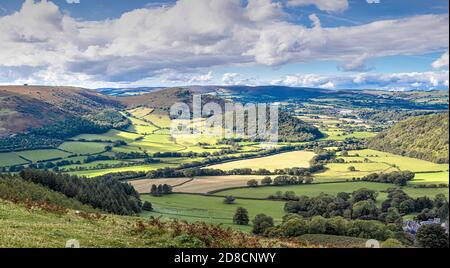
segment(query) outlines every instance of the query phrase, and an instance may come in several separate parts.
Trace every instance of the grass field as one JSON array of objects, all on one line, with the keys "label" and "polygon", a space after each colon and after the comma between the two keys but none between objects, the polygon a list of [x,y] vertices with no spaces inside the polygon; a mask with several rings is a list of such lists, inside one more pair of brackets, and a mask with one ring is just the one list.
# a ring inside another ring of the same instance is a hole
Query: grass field
[{"label": "grass field", "polygon": [[247,200],[237,199],[235,204],[228,205],[223,203],[223,198],[217,197],[209,197],[197,195],[177,194],[174,194],[161,197],[155,197],[148,195],[142,195],[140,199],[152,202],[155,212],[146,212],[141,215],[147,217],[152,216],[156,217],[161,216],[169,218],[175,218],[192,222],[202,221],[207,223],[218,224],[222,224],[226,226],[230,226],[244,230],[250,230],[251,226],[240,227],[232,224],[232,219],[237,207],[243,207],[248,210],[250,219],[253,219],[257,214],[262,213],[273,217],[276,222],[280,222],[284,213],[284,202]]},{"label": "grass field", "polygon": [[176,167],[177,165],[178,164],[162,163],[157,163],[153,164],[141,165],[124,167],[114,168],[101,169],[91,170],[86,170],[80,171],[68,172],[68,174],[82,176],[90,178],[100,176],[111,173],[115,173],[131,171],[138,172],[146,172],[163,168],[168,167]]},{"label": "grass field", "polygon": [[107,141],[116,141],[123,140],[127,142],[133,141],[134,140],[140,137],[142,137],[142,135],[116,130],[113,129],[103,134],[85,134],[79,135],[73,138],[75,140],[81,140],[94,141],[98,140]]},{"label": "grass field", "polygon": [[[331,181],[338,181],[366,176],[371,173],[386,173],[401,170],[406,171],[419,172],[416,177],[413,183],[448,183],[448,176],[449,164],[436,164],[428,161],[396,155],[374,150],[367,149],[365,150],[350,151],[348,156],[338,156],[338,158],[344,159],[346,163],[334,163],[326,165],[327,170],[321,173],[315,174],[315,179],[320,182]],[[349,171],[348,168],[352,166],[355,167],[356,171]],[[369,162],[364,162],[366,160]]]},{"label": "grass field", "polygon": [[171,124],[171,121],[168,115],[162,114],[156,114],[152,113],[150,114],[145,116],[142,118],[151,122],[155,125],[161,128],[170,128]]},{"label": "grass field", "polygon": [[381,163],[386,163],[390,165],[394,165],[401,170],[408,170],[414,172],[439,171],[449,171],[449,164],[438,164],[423,160],[407,157],[392,154],[374,150],[367,149],[367,150],[350,151],[348,155],[357,155],[360,157],[367,158],[371,161]]},{"label": "grass field", "polygon": [[[296,195],[304,195],[312,197],[325,193],[335,195],[340,192],[344,192],[351,193],[362,188],[368,188],[380,192],[378,201],[382,201],[386,199],[387,195],[388,194],[381,192],[396,186],[388,184],[365,182],[346,182],[344,183],[334,183],[312,184],[306,185],[284,186],[276,186],[253,188],[248,188],[229,190],[216,193],[218,195],[231,195],[236,197],[255,198],[265,198],[276,193],[278,191],[286,192],[287,191],[292,191],[296,193]],[[427,196],[433,197],[441,193],[445,194],[448,198],[449,194],[449,189],[417,189],[410,187],[404,187],[403,190],[410,195],[415,198],[426,195]]]},{"label": "grass field", "polygon": [[436,173],[422,173],[416,174],[414,180],[410,183],[415,184],[449,184],[449,172],[440,172]]},{"label": "grass field", "polygon": [[71,155],[71,154],[60,150],[54,149],[50,149],[46,150],[38,150],[20,151],[15,153],[27,159],[33,161],[33,162],[42,161],[59,158],[65,158]]},{"label": "grass field", "polygon": [[77,154],[94,154],[99,153],[104,151],[106,146],[110,144],[106,143],[86,142],[66,142],[59,146],[58,148],[65,151],[71,152]]},{"label": "grass field", "polygon": [[271,156],[266,157],[235,161],[230,162],[222,164],[210,166],[208,168],[225,170],[230,170],[240,168],[262,169],[266,169],[272,171],[278,169],[298,167],[310,167],[310,160],[316,155],[312,152],[302,151],[296,151],[294,152],[283,153]]},{"label": "grass field", "polygon": [[371,132],[356,132],[349,134],[345,134],[344,136],[344,132],[340,131],[324,131],[324,132],[327,136],[327,137],[323,139],[327,140],[331,140],[342,141],[348,138],[354,138],[361,139],[370,138],[376,136],[377,133]]},{"label": "grass field", "polygon": [[[334,163],[326,165],[327,170],[323,172],[315,174],[314,177],[317,181],[328,181],[343,180],[355,178],[359,178],[376,172],[388,172],[395,171],[398,170],[386,164],[382,163]],[[355,167],[357,171],[349,171],[349,167]]]},{"label": "grass field", "polygon": [[12,152],[8,153],[0,153],[0,167],[4,167],[17,165],[26,164],[27,162],[27,161],[23,159],[16,154]]}]

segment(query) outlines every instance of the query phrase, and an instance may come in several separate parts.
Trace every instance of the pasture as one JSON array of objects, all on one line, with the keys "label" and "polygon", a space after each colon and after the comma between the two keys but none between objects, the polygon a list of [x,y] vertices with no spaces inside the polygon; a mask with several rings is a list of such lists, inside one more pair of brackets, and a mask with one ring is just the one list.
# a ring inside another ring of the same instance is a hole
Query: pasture
[{"label": "pasture", "polygon": [[283,153],[276,155],[258,158],[250,159],[228,162],[227,163],[210,166],[207,168],[224,170],[224,171],[241,168],[248,168],[256,170],[261,169],[266,169],[270,171],[273,171],[277,169],[290,168],[298,167],[301,168],[306,168],[310,166],[310,162],[315,155],[313,152],[303,151],[297,151],[293,152]]},{"label": "pasture", "polygon": [[72,154],[60,150],[54,149],[45,149],[43,150],[36,150],[22,151],[16,152],[16,154],[35,163],[35,162],[42,161],[50,160],[60,158],[66,158]]},{"label": "pasture", "polygon": [[[221,191],[216,193],[218,195],[225,195],[223,196],[231,195],[236,197],[253,198],[266,198],[274,194],[278,191],[284,192],[289,191],[295,192],[296,195],[303,195],[311,197],[317,196],[323,193],[334,195],[343,192],[351,193],[359,189],[364,188],[370,189],[379,192],[378,201],[384,201],[387,197],[385,191],[391,188],[395,188],[395,185],[391,184],[387,184],[367,182],[343,182],[341,183],[327,183],[303,185],[281,186],[273,186],[253,188],[247,188]],[[428,189],[418,189],[411,187],[403,187],[402,189],[413,198],[416,198],[422,196],[428,196],[433,198],[438,194],[442,193],[449,197],[449,191],[447,188]]]},{"label": "pasture", "polygon": [[101,153],[101,152],[105,151],[105,147],[111,144],[106,143],[90,142],[89,142],[66,142],[61,145],[58,148],[61,150],[77,154],[84,155]]},{"label": "pasture", "polygon": [[420,173],[416,174],[414,180],[410,183],[415,184],[449,184],[449,172],[440,172],[436,173]]},{"label": "pasture", "polygon": [[233,224],[232,220],[235,212],[238,207],[243,207],[247,209],[251,220],[258,214],[263,213],[272,217],[277,223],[281,222],[284,212],[284,202],[268,201],[265,200],[261,201],[237,199],[235,204],[224,204],[222,197],[211,197],[198,195],[178,194],[173,194],[160,197],[156,197],[149,195],[142,195],[141,199],[152,203],[154,208],[154,212],[144,212],[140,216],[148,217],[152,216],[154,217],[175,218],[181,220],[185,220],[189,222],[204,222],[214,224],[220,224],[249,231],[252,226],[245,226],[241,227]]},{"label": "pasture", "polygon": [[9,152],[7,153],[0,153],[0,167],[5,167],[17,165],[25,164],[29,163],[18,155],[13,152]]},{"label": "pasture", "polygon": [[105,174],[125,172],[131,171],[136,172],[146,172],[155,170],[167,167],[174,167],[178,166],[177,164],[165,163],[156,163],[152,164],[140,165],[112,168],[87,170],[68,172],[68,174],[73,175],[81,176],[89,178],[105,175]]},{"label": "pasture", "polygon": [[447,164],[438,164],[423,160],[407,157],[397,155],[389,153],[374,150],[366,149],[367,150],[350,151],[349,154],[351,156],[357,156],[368,159],[371,161],[381,163],[385,163],[401,170],[408,170],[413,172],[448,171],[450,166]]}]

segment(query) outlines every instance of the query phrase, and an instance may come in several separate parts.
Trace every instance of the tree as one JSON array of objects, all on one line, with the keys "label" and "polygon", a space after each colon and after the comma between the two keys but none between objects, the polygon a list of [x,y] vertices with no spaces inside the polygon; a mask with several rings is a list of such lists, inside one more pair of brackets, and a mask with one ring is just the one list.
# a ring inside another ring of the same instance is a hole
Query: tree
[{"label": "tree", "polygon": [[235,202],[235,197],[231,196],[226,196],[224,199],[223,203],[226,204],[234,204]]},{"label": "tree", "polygon": [[172,186],[165,184],[162,186],[162,194],[167,195],[167,194],[171,194],[172,192]]},{"label": "tree", "polygon": [[327,221],[324,217],[320,216],[315,216],[310,220],[309,227],[309,233],[312,234],[325,234]]},{"label": "tree", "polygon": [[428,197],[424,196],[422,197],[418,197],[415,201],[415,211],[422,211],[425,209],[432,209],[434,205],[432,200]]},{"label": "tree", "polygon": [[388,223],[401,223],[402,221],[402,217],[399,212],[396,208],[389,208],[387,212],[385,221]]},{"label": "tree", "polygon": [[250,188],[251,187],[257,187],[258,185],[258,181],[254,179],[250,180],[247,182],[247,184]]},{"label": "tree", "polygon": [[399,241],[395,239],[389,238],[391,239],[388,239],[384,242],[381,245],[382,248],[404,248],[403,244]]},{"label": "tree", "polygon": [[147,211],[153,211],[153,207],[151,202],[146,201],[143,203],[142,210]]},{"label": "tree", "polygon": [[370,200],[376,201],[377,195],[378,195],[376,191],[367,189],[365,188],[363,188],[353,192],[352,196],[353,202],[354,203],[361,201]]},{"label": "tree", "polygon": [[399,209],[400,213],[408,214],[414,212],[415,210],[415,204],[414,200],[410,199],[409,199],[400,203]]},{"label": "tree", "polygon": [[249,221],[248,211],[244,208],[241,207],[237,208],[237,209],[233,218],[233,223],[237,225],[248,225]]},{"label": "tree", "polygon": [[268,186],[272,184],[272,180],[271,177],[266,177],[261,180],[261,184],[265,186]]},{"label": "tree", "polygon": [[158,189],[156,185],[153,184],[151,187],[150,194],[154,196],[158,195],[159,193],[158,194]]},{"label": "tree", "polygon": [[262,235],[270,228],[274,226],[274,223],[273,218],[268,216],[264,214],[258,214],[253,221],[253,228],[252,232],[257,235]]},{"label": "tree", "polygon": [[419,246],[425,248],[449,248],[449,240],[448,236],[445,232],[444,228],[437,224],[431,224],[429,225],[424,225],[420,227],[417,233],[416,237],[416,241]]},{"label": "tree", "polygon": [[363,218],[366,219],[372,219],[377,217],[378,212],[377,208],[375,204],[372,200],[364,200],[366,201],[361,201],[354,204],[352,208],[352,217],[355,219]]},{"label": "tree", "polygon": [[349,166],[351,167],[348,167],[348,171],[353,172],[357,171],[355,170],[357,169],[353,166]]}]

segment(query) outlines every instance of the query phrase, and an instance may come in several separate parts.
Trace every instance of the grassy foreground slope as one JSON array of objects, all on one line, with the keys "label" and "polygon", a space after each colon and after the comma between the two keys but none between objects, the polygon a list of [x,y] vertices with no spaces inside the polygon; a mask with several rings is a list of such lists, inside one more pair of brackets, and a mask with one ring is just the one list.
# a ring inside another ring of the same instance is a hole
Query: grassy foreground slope
[{"label": "grassy foreground slope", "polygon": [[110,215],[87,214],[70,211],[64,214],[57,214],[38,208],[28,208],[0,199],[0,248],[11,248],[15,247],[26,248],[58,248],[65,247],[66,240],[75,239],[80,242],[81,247],[90,248],[110,247],[115,248],[205,248],[213,247],[249,248],[272,247],[299,247],[301,244],[259,238],[234,231],[204,224],[189,224],[180,222],[153,220],[143,220],[139,218]]},{"label": "grassy foreground slope", "polygon": [[381,133],[369,141],[369,147],[373,149],[390,152],[396,154],[422,159],[438,163],[449,163],[449,113],[444,113],[411,118],[403,121],[394,126],[386,132]]}]

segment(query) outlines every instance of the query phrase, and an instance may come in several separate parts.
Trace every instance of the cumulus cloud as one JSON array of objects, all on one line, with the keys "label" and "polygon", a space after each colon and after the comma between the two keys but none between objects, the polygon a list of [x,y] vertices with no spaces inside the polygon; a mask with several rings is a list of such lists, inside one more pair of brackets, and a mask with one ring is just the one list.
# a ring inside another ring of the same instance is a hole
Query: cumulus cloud
[{"label": "cumulus cloud", "polygon": [[80,0],[67,0],[65,1],[69,4],[80,4]]},{"label": "cumulus cloud", "polygon": [[432,67],[436,69],[444,68],[445,67],[449,67],[449,51],[447,51],[438,59],[432,63]]},{"label": "cumulus cloud", "polygon": [[381,2],[381,0],[367,0],[365,1],[369,4],[380,4]]},{"label": "cumulus cloud", "polygon": [[280,79],[272,81],[272,84],[277,85],[282,85],[300,87],[307,87],[332,89],[336,88],[341,89],[372,89],[395,90],[410,90],[415,89],[419,90],[442,89],[448,89],[448,81],[449,71],[442,71],[440,72],[422,72],[400,73],[387,74],[367,73],[362,73],[350,75],[324,75],[306,74],[290,75]]},{"label": "cumulus cloud", "polygon": [[[318,17],[311,14],[312,27],[292,23],[286,17],[279,3],[271,0],[250,0],[244,7],[240,0],[180,0],[170,6],[145,8],[129,11],[118,18],[101,21],[82,21],[62,12],[53,2],[45,0],[40,1],[26,0],[20,10],[10,15],[0,16],[0,67],[4,70],[28,70],[18,74],[23,79],[44,80],[48,83],[63,83],[64,79],[85,81],[126,82],[138,81],[165,74],[167,70],[180,74],[202,74],[216,66],[250,66],[257,65],[278,66],[289,63],[300,63],[318,60],[342,62],[341,69],[364,71],[364,61],[373,57],[422,54],[447,50],[449,36],[448,15],[424,15],[392,20],[385,20],[357,26],[329,28],[322,26]],[[322,10],[337,11],[343,8],[343,1],[307,1],[318,5]],[[341,8],[326,6],[325,2],[341,2]],[[306,1],[293,1],[300,5]]]},{"label": "cumulus cloud", "polygon": [[327,0],[289,0],[287,5],[294,6],[303,6],[314,5],[320,10],[328,12],[341,12],[346,10],[349,6],[348,0],[331,0],[333,1]]},{"label": "cumulus cloud", "polygon": [[368,54],[364,54],[360,56],[355,58],[354,60],[346,63],[341,64],[339,67],[340,70],[348,72],[364,72],[369,71],[373,68],[371,68],[366,65],[366,61],[369,57]]}]

